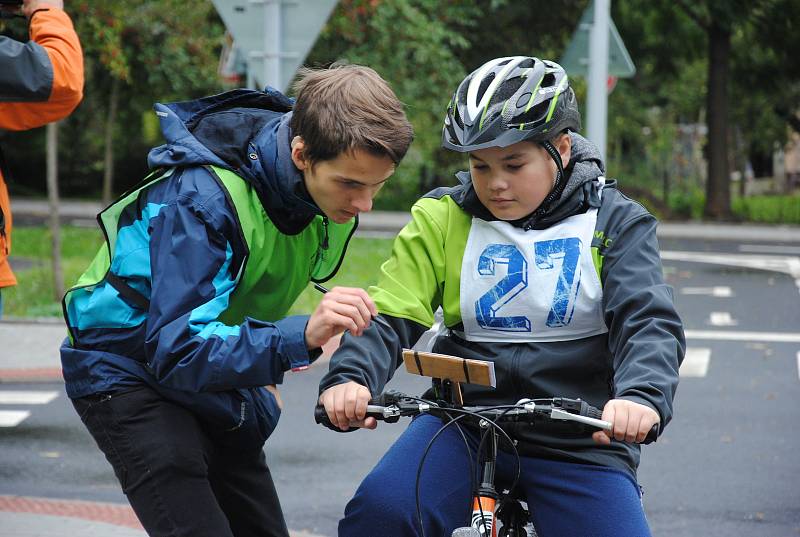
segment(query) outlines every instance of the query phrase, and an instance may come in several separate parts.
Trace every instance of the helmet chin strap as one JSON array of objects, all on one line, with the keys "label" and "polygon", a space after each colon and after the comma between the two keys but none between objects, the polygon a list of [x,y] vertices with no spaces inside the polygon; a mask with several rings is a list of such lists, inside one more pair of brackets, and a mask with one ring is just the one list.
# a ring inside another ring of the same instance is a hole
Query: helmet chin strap
[{"label": "helmet chin strap", "polygon": [[535,222],[539,217],[547,212],[552,204],[560,197],[566,185],[564,178],[564,170],[560,154],[550,140],[539,143],[544,148],[554,161],[557,167],[553,188],[536,210],[522,220],[524,221],[523,227],[527,230],[532,228]]}]

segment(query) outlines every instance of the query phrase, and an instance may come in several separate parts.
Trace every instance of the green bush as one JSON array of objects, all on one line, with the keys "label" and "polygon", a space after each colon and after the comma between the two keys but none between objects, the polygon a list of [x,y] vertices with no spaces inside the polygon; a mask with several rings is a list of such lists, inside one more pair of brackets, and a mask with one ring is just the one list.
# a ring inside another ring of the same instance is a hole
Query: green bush
[{"label": "green bush", "polygon": [[774,196],[757,196],[732,199],[732,213],[743,220],[751,222],[779,224],[800,224],[800,196]]},{"label": "green bush", "polygon": [[690,189],[692,190],[677,192],[672,192],[669,197],[668,204],[670,212],[670,218],[676,220],[681,220],[690,219],[697,220],[702,219],[705,202],[705,194],[699,189]]}]

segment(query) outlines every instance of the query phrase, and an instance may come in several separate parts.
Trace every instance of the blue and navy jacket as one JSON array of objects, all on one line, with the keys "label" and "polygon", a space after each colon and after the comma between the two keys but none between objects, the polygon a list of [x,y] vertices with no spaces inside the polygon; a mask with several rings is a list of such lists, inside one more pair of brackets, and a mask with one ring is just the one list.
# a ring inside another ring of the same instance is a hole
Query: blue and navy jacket
[{"label": "blue and navy jacket", "polygon": [[[262,386],[281,383],[284,371],[309,364],[317,352],[307,350],[304,334],[308,316],[284,317],[289,306],[313,276],[313,259],[293,259],[298,244],[313,252],[328,241],[328,223],[306,190],[300,173],[290,159],[290,122],[292,101],[270,87],[265,91],[236,90],[194,101],[155,106],[167,143],[152,150],[147,161],[154,172],[142,185],[113,204],[113,223],[97,216],[107,240],[86,275],[94,270],[99,276],[88,284],[79,282],[65,297],[64,314],[71,333],[60,349],[67,394],[72,398],[148,385],[167,399],[187,407],[214,430],[240,444],[262,444],[277,422],[279,411],[275,399]],[[272,311],[252,311],[231,322],[233,302],[246,304],[250,292],[280,294]],[[263,217],[262,222],[243,231],[244,212]],[[235,293],[247,278],[258,283],[241,296]],[[266,237],[252,237],[253,229],[271,230]],[[343,255],[347,240],[339,240],[338,256]],[[225,188],[242,180],[242,188]],[[247,192],[233,200],[232,191]]]}]

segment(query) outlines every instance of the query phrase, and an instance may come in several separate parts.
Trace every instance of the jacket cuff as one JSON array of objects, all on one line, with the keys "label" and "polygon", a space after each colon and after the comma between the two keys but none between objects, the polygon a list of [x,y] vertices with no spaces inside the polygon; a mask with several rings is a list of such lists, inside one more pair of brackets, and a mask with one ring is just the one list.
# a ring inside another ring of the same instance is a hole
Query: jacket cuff
[{"label": "jacket cuff", "polygon": [[653,404],[653,402],[641,396],[634,394],[621,394],[614,398],[630,401],[647,407],[652,409],[659,415],[661,427],[663,427],[664,417],[658,407]]},{"label": "jacket cuff", "polygon": [[281,334],[281,346],[279,350],[279,355],[281,358],[284,371],[289,370],[301,370],[307,368],[312,360],[307,347],[305,339],[305,330],[309,317],[308,315],[297,315],[287,317],[276,322],[275,325],[279,330]]}]

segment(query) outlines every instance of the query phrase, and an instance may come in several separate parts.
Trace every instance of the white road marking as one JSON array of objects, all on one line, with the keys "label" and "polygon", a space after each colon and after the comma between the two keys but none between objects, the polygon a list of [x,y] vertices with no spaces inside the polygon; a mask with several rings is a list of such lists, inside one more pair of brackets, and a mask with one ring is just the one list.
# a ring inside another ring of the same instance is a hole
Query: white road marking
[{"label": "white road marking", "polygon": [[31,404],[46,404],[58,397],[58,391],[0,391],[0,404],[24,405]]},{"label": "white road marking", "polygon": [[730,312],[710,312],[709,323],[713,326],[734,326],[738,325],[738,321],[732,318]]},{"label": "white road marking", "polygon": [[30,411],[0,411],[0,427],[12,427],[16,426],[30,415]]},{"label": "white road marking", "polygon": [[680,377],[705,377],[707,373],[710,360],[711,348],[698,348],[688,347],[683,361],[680,368]]},{"label": "white road marking", "polygon": [[731,288],[726,286],[715,286],[713,287],[687,287],[681,288],[680,293],[684,295],[701,295],[719,297],[732,297],[733,293]]},{"label": "white road marking", "polygon": [[796,246],[778,245],[764,245],[744,244],[738,246],[739,251],[757,253],[768,253],[782,255],[792,254],[796,255],[800,254],[800,247]]},{"label": "white road marking", "polygon": [[705,263],[773,271],[788,274],[795,279],[800,278],[800,257],[784,256],[773,256],[701,252],[677,251],[661,251],[661,259],[668,260]]},{"label": "white road marking", "polygon": [[736,331],[689,330],[685,330],[686,339],[716,340],[727,341],[756,341],[786,343],[800,343],[800,333],[776,332],[758,332]]}]

